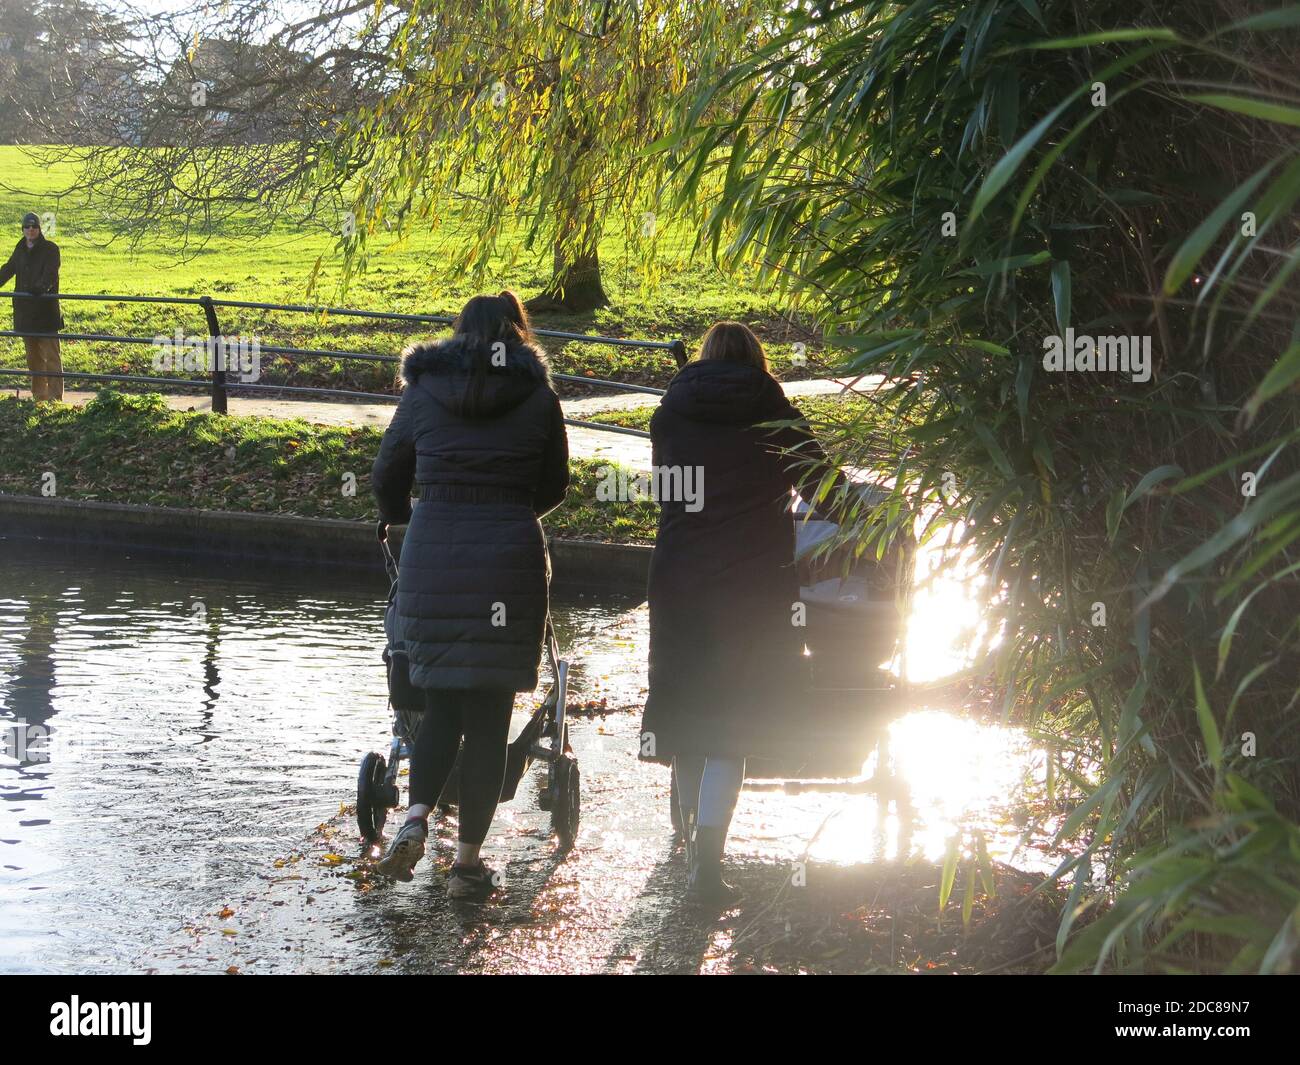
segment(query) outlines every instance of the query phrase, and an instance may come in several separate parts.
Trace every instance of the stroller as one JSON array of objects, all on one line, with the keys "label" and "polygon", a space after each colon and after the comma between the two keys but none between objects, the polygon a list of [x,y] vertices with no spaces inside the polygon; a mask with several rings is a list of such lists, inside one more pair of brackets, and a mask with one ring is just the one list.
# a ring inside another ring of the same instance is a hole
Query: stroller
[{"label": "stroller", "polygon": [[[566,717],[569,662],[560,658],[555,633],[548,615],[545,628],[545,644],[552,679],[549,690],[516,739],[510,743],[500,800],[504,802],[515,798],[519,783],[536,758],[547,765],[546,783],[539,797],[539,806],[551,814],[552,828],[562,847],[570,847],[577,835],[580,817],[580,773],[569,743]],[[383,656],[388,678],[389,702],[393,715],[392,736],[387,757],[374,751],[363,756],[357,782],[356,818],[360,832],[368,847],[379,844],[389,810],[399,806],[398,776],[402,759],[410,757],[424,711],[424,693],[410,683],[407,652],[398,628],[397,606],[398,566],[387,541],[386,526],[380,521],[376,530],[390,584],[385,620],[386,645]],[[439,800],[439,807],[454,804],[456,770]]]},{"label": "stroller", "polygon": [[[800,600],[806,607],[805,649],[805,702],[792,708],[783,757],[747,758],[744,788],[756,791],[867,791],[889,786],[886,775],[864,782],[858,776],[867,758],[885,742],[882,727],[904,704],[905,686],[887,667],[897,649],[903,626],[896,598],[898,587],[910,584],[914,560],[909,548],[892,549],[881,561],[863,558],[846,562],[842,549],[822,556],[815,550],[839,531],[835,523],[809,518],[807,504],[801,500],[795,509],[795,565],[799,574]],[[676,773],[672,773],[670,789],[670,811],[674,830],[682,831]],[[878,503],[884,491],[868,484],[857,488],[866,504]]]}]

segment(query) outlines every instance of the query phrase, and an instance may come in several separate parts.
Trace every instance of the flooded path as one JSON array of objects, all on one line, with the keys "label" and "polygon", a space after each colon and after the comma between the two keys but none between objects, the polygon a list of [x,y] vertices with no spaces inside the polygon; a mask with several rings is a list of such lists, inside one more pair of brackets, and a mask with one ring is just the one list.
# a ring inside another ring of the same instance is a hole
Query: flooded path
[{"label": "flooded path", "polygon": [[[483,853],[505,877],[504,890],[483,906],[451,904],[443,888],[456,837],[454,815],[444,817],[412,884],[392,884],[372,876],[352,816],[357,763],[366,750],[383,750],[390,732],[380,654],[383,580],[322,580],[321,575],[194,570],[183,563],[63,554],[0,542],[0,727],[24,720],[32,749],[0,756],[0,972],[523,972],[966,971],[1026,964],[1046,934],[1027,889],[1055,861],[1040,832],[1019,827],[1042,812],[1021,785],[1039,774],[1036,755],[1016,732],[978,723],[949,709],[917,707],[880,726],[889,743],[865,768],[893,770],[893,798],[869,794],[744,792],[728,849],[728,876],[746,893],[743,905],[714,921],[681,907],[684,862],[670,839],[667,769],[636,760],[648,633],[645,606],[578,598],[556,601],[556,622],[564,653],[571,661],[572,743],[582,771],[582,827],[572,851],[560,853],[536,797],[544,769],[534,766],[514,802],[501,807]],[[961,896],[938,918],[938,879],[948,839],[978,830],[999,866],[997,899],[981,900],[968,941],[981,935],[980,917],[1002,912],[1015,935],[954,959]],[[516,729],[531,699],[520,696]]]}]

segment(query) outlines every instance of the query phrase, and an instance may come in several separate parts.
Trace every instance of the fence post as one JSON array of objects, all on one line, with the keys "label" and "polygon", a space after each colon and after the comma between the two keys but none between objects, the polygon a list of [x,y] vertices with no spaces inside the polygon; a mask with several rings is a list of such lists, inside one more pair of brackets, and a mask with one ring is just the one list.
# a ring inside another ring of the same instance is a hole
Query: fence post
[{"label": "fence post", "polygon": [[[227,414],[226,372],[218,352],[219,344],[213,344],[212,393],[211,409],[213,413]],[[205,295],[200,298],[199,302],[204,311],[210,339],[219,341],[222,336],[220,326],[211,297]]]},{"label": "fence post", "polygon": [[679,369],[685,366],[687,361],[687,353],[685,343],[680,340],[675,340],[672,344],[670,349],[675,360],[676,364]]}]

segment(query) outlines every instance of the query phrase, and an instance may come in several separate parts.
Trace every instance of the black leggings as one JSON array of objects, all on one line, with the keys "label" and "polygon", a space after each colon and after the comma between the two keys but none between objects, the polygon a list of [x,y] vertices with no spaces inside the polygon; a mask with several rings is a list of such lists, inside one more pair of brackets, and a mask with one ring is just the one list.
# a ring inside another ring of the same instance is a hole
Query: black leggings
[{"label": "black leggings", "polygon": [[437,802],[455,762],[463,736],[464,743],[459,776],[459,842],[481,846],[495,813],[503,781],[514,692],[499,690],[425,690],[425,711],[417,734],[410,764],[409,803],[433,806]]}]

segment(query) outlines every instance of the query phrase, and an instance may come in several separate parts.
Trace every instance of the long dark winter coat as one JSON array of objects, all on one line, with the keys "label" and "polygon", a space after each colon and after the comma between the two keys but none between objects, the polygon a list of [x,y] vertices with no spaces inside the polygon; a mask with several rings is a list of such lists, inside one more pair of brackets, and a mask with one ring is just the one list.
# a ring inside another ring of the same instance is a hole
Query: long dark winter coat
[{"label": "long dark winter coat", "polygon": [[774,378],[762,370],[733,362],[713,360],[692,362],[674,377],[650,424],[654,467],[703,467],[702,508],[691,513],[685,501],[663,501],[649,582],[650,639],[648,696],[643,721],[642,758],[665,762],[675,755],[778,756],[797,717],[806,684],[802,630],[794,624],[799,582],[793,564],[794,532],[790,493],[802,480],[810,481],[809,494],[821,476],[776,449],[794,447],[811,460],[825,461],[820,447],[804,428],[758,429],[756,423],[801,418]]},{"label": "long dark winter coat", "polygon": [[[25,238],[20,239],[9,259],[0,268],[0,287],[12,277],[15,281],[15,290],[35,294],[57,293],[59,289],[60,254],[58,246],[41,235],[29,250]],[[13,330],[52,333],[62,329],[64,324],[58,300],[14,298],[13,302]]]},{"label": "long dark winter coat", "polygon": [[[549,565],[539,518],[562,502],[568,483],[567,437],[543,352],[527,344],[507,347],[504,366],[488,368],[476,388],[470,371],[476,359],[490,360],[490,353],[474,351],[463,335],[415,346],[407,350],[402,372],[407,385],[372,469],[372,486],[383,520],[395,525],[410,521],[401,552],[398,612],[409,655],[411,681],[420,688],[530,691],[536,686],[548,601]],[[519,497],[509,502],[425,500],[411,507],[412,480],[423,490],[435,485],[454,492]]]}]

